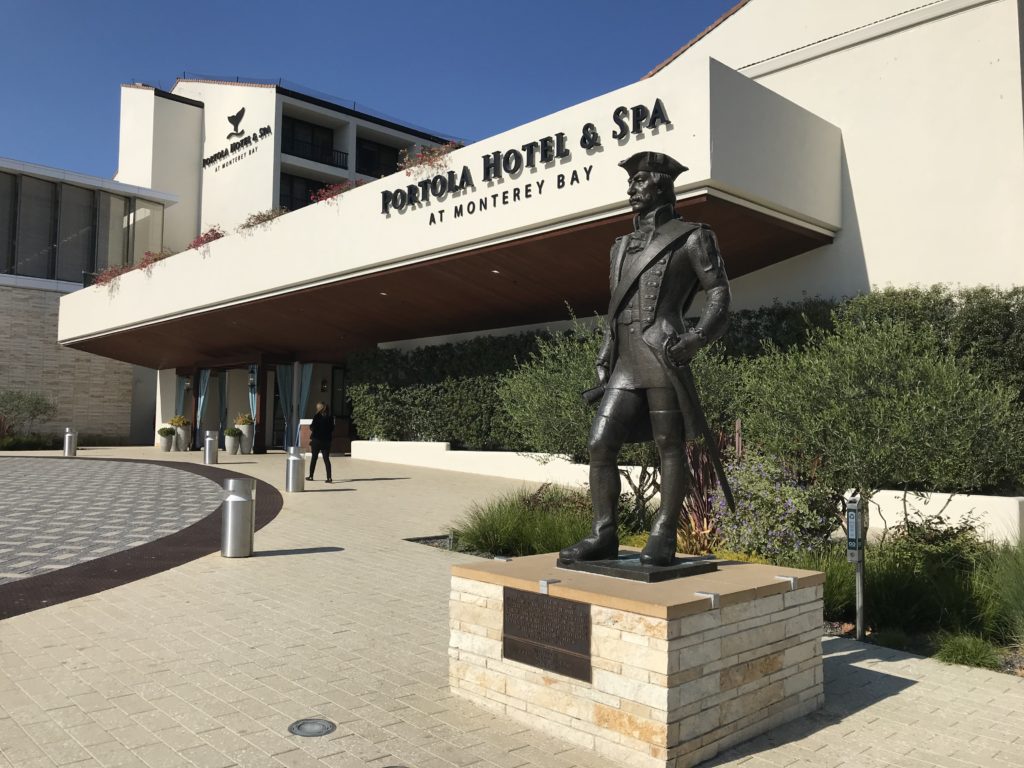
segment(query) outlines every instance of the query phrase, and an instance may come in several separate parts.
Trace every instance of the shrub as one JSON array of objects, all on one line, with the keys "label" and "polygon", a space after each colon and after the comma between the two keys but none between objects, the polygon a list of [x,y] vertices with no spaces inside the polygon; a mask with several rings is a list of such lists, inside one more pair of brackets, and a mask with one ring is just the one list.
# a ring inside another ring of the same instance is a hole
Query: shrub
[{"label": "shrub", "polygon": [[47,450],[60,448],[62,444],[61,438],[52,436],[45,436],[37,434],[11,434],[0,437],[0,451],[31,450]]},{"label": "shrub", "polygon": [[960,633],[956,634],[945,634],[939,637],[939,648],[934,657],[948,664],[958,664],[993,669],[997,669],[1001,666],[1002,657],[1000,652],[990,643],[984,639],[974,634]]},{"label": "shrub", "polygon": [[310,202],[315,203],[334,200],[344,193],[365,183],[361,178],[357,180],[347,180],[337,183],[326,185],[315,191],[310,194]]},{"label": "shrub", "polygon": [[998,382],[989,382],[941,349],[934,332],[886,321],[870,324],[840,326],[833,335],[817,334],[806,347],[767,354],[744,369],[744,423],[749,440],[774,455],[787,457],[802,477],[814,477],[838,495],[853,487],[866,496],[881,487],[960,492],[990,492],[1014,488],[1024,471],[1024,423],[1015,402],[1016,393]]},{"label": "shrub", "polygon": [[237,414],[234,420],[234,425],[250,425],[254,423],[254,420],[252,416],[249,412],[242,412]]},{"label": "shrub", "polygon": [[1024,541],[1013,544],[993,545],[986,547],[978,559],[973,574],[973,591],[977,609],[977,622],[979,630],[985,637],[1024,648]]},{"label": "shrub", "polygon": [[909,635],[901,629],[895,628],[893,629],[881,629],[872,633],[870,640],[878,645],[902,651],[908,650],[911,644],[911,639]]},{"label": "shrub", "polygon": [[160,427],[157,431],[158,435],[162,437],[170,437],[175,435],[176,431],[174,427],[168,427]]},{"label": "shrub", "polygon": [[224,433],[225,437],[239,438],[242,434],[242,431],[236,427],[228,427],[224,429]]},{"label": "shrub", "polygon": [[736,504],[736,513],[730,511],[720,490],[716,489],[712,497],[719,537],[724,548],[776,559],[795,552],[822,549],[831,533],[839,527],[840,519],[830,493],[820,485],[803,482],[777,462],[749,449],[742,459],[727,462],[726,469]]},{"label": "shrub", "polygon": [[523,489],[507,493],[483,504],[474,504],[463,518],[451,530],[456,549],[505,556],[520,556],[557,551],[574,543],[586,535],[591,527],[590,501],[588,492],[549,485],[545,485],[535,491]]},{"label": "shrub", "polygon": [[354,354],[349,362],[349,394],[358,431],[361,437],[389,440],[414,440],[447,441],[456,449],[483,450],[526,450],[500,404],[497,392],[499,378],[510,371],[536,347],[537,335],[482,337],[461,343],[431,346],[405,351],[390,349]]},{"label": "shrub", "polygon": [[56,412],[56,405],[47,397],[39,393],[17,390],[5,390],[0,392],[0,437],[4,437],[16,432],[27,432],[33,422],[40,419],[51,418]]},{"label": "shrub", "polygon": [[174,427],[185,427],[191,425],[191,421],[184,416],[179,414],[172,417],[168,420],[168,424]]},{"label": "shrub", "polygon": [[789,554],[776,561],[781,565],[819,571],[825,573],[825,582],[823,588],[823,600],[824,618],[829,621],[853,621],[856,612],[855,565],[847,561],[847,556],[845,542],[831,541],[819,549],[811,551],[806,550]]}]

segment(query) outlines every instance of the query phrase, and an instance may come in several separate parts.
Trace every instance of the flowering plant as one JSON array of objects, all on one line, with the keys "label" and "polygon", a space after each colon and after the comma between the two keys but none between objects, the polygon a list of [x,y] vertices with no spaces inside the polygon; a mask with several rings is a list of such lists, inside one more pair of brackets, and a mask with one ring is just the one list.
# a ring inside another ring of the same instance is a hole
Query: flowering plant
[{"label": "flowering plant", "polygon": [[241,232],[265,225],[284,214],[288,213],[288,209],[284,207],[276,207],[261,211],[251,214],[237,227],[237,231]]},{"label": "flowering plant", "polygon": [[175,427],[182,427],[189,426],[192,422],[183,415],[175,415],[168,420],[168,424]]},{"label": "flowering plant", "polygon": [[244,425],[253,424],[254,422],[253,418],[251,414],[247,412],[242,412],[237,414],[234,420],[234,425]]},{"label": "flowering plant", "polygon": [[225,232],[218,225],[214,225],[209,229],[199,235],[188,244],[187,249],[198,249],[208,244],[225,236]]},{"label": "flowering plant", "polygon": [[457,141],[453,141],[440,145],[419,147],[415,153],[411,153],[409,149],[404,148],[399,151],[399,156],[397,165],[399,170],[404,170],[406,175],[411,176],[415,170],[419,168],[435,172],[443,171],[447,163],[447,157],[452,151],[464,147],[464,143]]},{"label": "flowering plant", "polygon": [[310,195],[310,201],[314,203],[332,200],[347,191],[366,183],[362,180],[346,180],[338,183],[326,185],[317,190]]}]

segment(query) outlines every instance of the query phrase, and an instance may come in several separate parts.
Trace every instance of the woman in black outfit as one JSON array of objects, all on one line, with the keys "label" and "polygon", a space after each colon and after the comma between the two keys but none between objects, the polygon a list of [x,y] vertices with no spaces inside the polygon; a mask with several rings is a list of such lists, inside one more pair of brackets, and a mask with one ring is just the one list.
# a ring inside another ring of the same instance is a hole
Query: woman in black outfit
[{"label": "woman in black outfit", "polygon": [[317,402],[316,407],[316,412],[312,419],[310,435],[310,449],[312,456],[307,480],[312,481],[317,461],[318,453],[322,455],[327,475],[326,483],[332,483],[332,471],[330,459],[330,449],[334,428],[334,420],[329,411],[328,407],[322,402]]}]

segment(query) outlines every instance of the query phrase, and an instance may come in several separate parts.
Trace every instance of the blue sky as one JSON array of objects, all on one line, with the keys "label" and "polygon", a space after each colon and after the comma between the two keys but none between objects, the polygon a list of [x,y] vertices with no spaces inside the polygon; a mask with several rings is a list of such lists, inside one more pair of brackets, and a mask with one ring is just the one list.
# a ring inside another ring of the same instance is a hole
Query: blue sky
[{"label": "blue sky", "polygon": [[224,0],[167,2],[97,0],[0,0],[3,117],[0,121],[0,155],[109,178],[116,172],[119,84],[136,80],[168,89],[183,72],[224,77],[280,78],[427,129],[473,142],[638,80],[735,4],[736,0],[519,0],[439,0],[430,3],[392,2]]}]

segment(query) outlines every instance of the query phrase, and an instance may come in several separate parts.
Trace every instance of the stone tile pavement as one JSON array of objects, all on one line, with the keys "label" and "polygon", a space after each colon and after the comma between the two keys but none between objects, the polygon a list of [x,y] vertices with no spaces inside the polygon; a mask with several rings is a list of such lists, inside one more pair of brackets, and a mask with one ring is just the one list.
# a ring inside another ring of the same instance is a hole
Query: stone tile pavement
[{"label": "stone tile pavement", "polygon": [[[130,584],[0,622],[0,768],[68,766],[195,766],[204,768],[302,766],[446,768],[450,766],[572,768],[611,768],[611,763],[588,752],[509,723],[451,696],[447,689],[447,607],[450,565],[470,558],[402,540],[441,532],[471,501],[518,485],[514,481],[336,458],[335,484],[309,483],[307,493],[286,495],[281,514],[257,535],[255,558],[229,560],[212,555]],[[965,768],[1024,766],[1024,679],[938,663],[846,640],[826,640],[826,710],[720,755],[708,765],[813,767],[878,766]],[[283,487],[284,455],[222,457],[222,465]],[[288,723],[312,715],[337,721],[339,730],[327,737],[307,740],[287,734]],[[151,449],[93,450],[79,454],[88,457],[167,458]],[[172,458],[199,463],[201,455],[175,454]]]},{"label": "stone tile pavement", "polygon": [[0,559],[0,584],[80,563],[142,544],[181,530],[214,511],[224,498],[221,488],[211,480],[165,467],[115,462],[90,463],[38,457],[0,456]]}]

